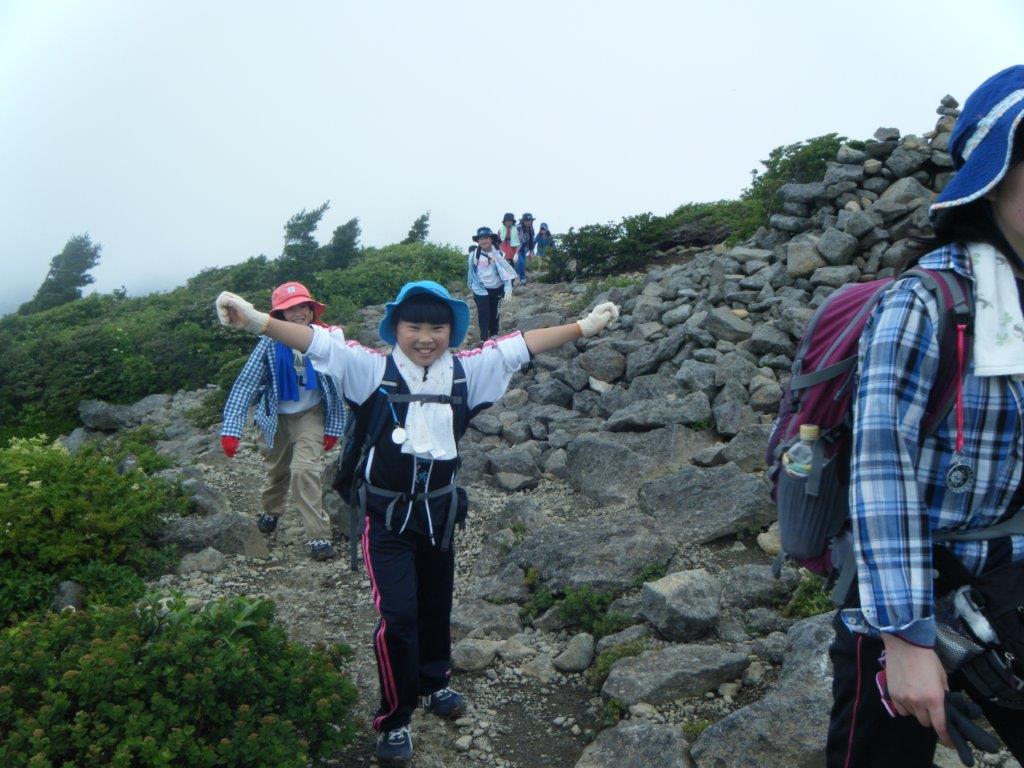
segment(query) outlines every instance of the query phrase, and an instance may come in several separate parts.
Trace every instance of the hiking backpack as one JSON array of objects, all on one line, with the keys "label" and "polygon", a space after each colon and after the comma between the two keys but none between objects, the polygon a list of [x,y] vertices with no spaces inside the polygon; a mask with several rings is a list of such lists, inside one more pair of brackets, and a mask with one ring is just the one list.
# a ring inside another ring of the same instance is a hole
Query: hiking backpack
[{"label": "hiking backpack", "polygon": [[[767,456],[773,498],[777,506],[782,556],[789,556],[812,571],[840,577],[832,598],[842,599],[854,575],[851,541],[838,539],[849,517],[849,485],[853,422],[853,384],[861,334],[878,301],[894,283],[893,277],[848,285],[832,292],[812,315],[794,355],[792,375],[784,389],[777,418],[769,438]],[[958,371],[966,370],[966,361],[958,357],[958,335],[963,339],[973,314],[973,294],[965,279],[950,270],[930,270],[917,267],[902,273],[901,277],[916,276],[939,302],[939,323],[935,333],[939,343],[940,363],[921,428],[921,438],[933,434],[949,413],[956,399]],[[818,424],[821,433],[815,442],[810,472],[806,477],[792,477],[782,466],[783,455],[799,438],[801,424]]]},{"label": "hiking backpack", "polygon": [[[361,535],[365,512],[367,484],[365,473],[369,453],[388,427],[404,424],[409,402],[429,402],[449,404],[453,412],[453,430],[456,443],[462,437],[475,413],[468,408],[468,388],[464,369],[458,357],[453,357],[453,374],[451,392],[447,395],[416,395],[408,393],[392,355],[386,357],[385,373],[379,388],[362,404],[352,408],[353,413],[348,423],[341,452],[336,462],[331,486],[350,508],[350,564],[353,571],[358,569],[357,542]],[[453,505],[466,503],[465,490],[453,486],[456,480],[453,476],[451,491]],[[455,520],[450,511],[448,537]],[[388,495],[392,493],[383,489],[372,489],[377,493]],[[405,494],[394,494],[392,504]],[[442,496],[449,488],[433,492]]]}]

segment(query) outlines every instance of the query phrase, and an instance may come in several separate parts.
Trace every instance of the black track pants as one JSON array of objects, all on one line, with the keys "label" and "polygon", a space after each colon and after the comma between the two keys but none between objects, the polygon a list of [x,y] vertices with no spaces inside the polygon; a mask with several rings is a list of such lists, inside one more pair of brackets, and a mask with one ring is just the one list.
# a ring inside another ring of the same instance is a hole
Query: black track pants
[{"label": "black track pants", "polygon": [[381,515],[371,512],[367,517],[362,541],[364,560],[371,583],[372,594],[380,619],[373,637],[382,700],[372,725],[377,731],[386,731],[408,725],[420,695],[425,695],[447,686],[450,675],[450,622],[454,576],[454,542],[448,552],[433,546],[426,537],[413,533],[397,534],[387,530]]}]

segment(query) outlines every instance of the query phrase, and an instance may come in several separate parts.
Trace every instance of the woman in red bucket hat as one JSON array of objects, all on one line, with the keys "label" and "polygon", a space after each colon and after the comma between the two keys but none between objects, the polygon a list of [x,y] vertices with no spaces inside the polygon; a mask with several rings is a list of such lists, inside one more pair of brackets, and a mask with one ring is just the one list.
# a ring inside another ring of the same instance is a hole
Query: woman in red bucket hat
[{"label": "woman in red bucket hat", "polygon": [[[266,336],[261,336],[233,386],[224,408],[221,441],[223,451],[229,458],[235,455],[249,409],[255,403],[254,420],[261,433],[266,476],[261,495],[262,512],[257,520],[259,531],[270,534],[275,530],[289,491],[293,502],[300,512],[310,553],[315,560],[326,560],[335,556],[329,519],[323,509],[321,487],[322,453],[332,449],[345,428],[345,409],[340,393],[331,377],[318,374],[304,355]],[[341,331],[318,322],[326,306],[313,299],[305,285],[292,281],[278,286],[272,293],[270,314],[279,319],[307,326],[318,325],[333,333]]]}]

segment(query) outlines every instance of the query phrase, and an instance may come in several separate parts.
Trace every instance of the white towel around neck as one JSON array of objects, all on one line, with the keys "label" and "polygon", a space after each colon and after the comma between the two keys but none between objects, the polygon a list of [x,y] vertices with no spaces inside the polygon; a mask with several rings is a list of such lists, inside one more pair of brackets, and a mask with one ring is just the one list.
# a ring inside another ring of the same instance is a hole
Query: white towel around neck
[{"label": "white towel around neck", "polygon": [[1016,278],[1006,256],[988,243],[972,243],[967,246],[973,272],[975,307],[973,352],[974,358],[974,375],[981,377],[1007,375],[1024,376],[1024,324]]},{"label": "white towel around neck", "polygon": [[[449,460],[457,458],[457,449],[454,437],[453,410],[449,404],[410,402],[404,425],[406,437],[400,452],[431,460]],[[428,368],[424,378],[424,368],[412,361],[397,346],[391,351],[396,364],[411,394],[440,394],[447,395],[451,393],[454,365],[451,352],[446,350],[441,357]]]}]

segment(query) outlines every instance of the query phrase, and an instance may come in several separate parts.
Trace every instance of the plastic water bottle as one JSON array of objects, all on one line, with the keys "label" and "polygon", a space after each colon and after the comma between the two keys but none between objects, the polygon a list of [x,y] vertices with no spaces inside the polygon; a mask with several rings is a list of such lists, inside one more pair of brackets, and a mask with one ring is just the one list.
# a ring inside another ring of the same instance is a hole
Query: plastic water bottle
[{"label": "plastic water bottle", "polygon": [[803,424],[800,428],[800,440],[791,446],[783,458],[783,466],[788,475],[795,478],[805,478],[811,473],[814,444],[819,436],[819,426],[811,424]]}]

